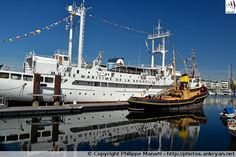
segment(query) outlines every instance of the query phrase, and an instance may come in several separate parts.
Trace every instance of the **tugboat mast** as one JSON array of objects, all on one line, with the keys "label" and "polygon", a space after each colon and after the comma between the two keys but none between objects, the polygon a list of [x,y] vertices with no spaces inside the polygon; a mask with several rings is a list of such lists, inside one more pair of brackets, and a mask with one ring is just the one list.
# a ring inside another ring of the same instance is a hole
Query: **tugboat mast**
[{"label": "tugboat mast", "polygon": [[[161,53],[162,55],[162,69],[164,68],[165,64],[165,54],[167,51],[165,47],[165,39],[171,35],[169,31],[165,32],[161,32],[160,20],[158,20],[158,25],[156,29],[157,29],[157,33],[150,34],[148,37],[149,40],[152,40],[152,55],[151,64],[151,68],[154,68],[155,56],[156,53]],[[155,47],[155,40],[159,40],[158,39],[162,41],[157,45],[159,46]]]}]

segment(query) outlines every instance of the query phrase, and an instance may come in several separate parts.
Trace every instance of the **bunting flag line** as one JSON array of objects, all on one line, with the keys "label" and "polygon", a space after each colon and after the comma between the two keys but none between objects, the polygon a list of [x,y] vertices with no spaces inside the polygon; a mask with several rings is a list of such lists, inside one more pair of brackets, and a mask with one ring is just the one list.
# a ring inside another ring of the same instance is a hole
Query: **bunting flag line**
[{"label": "bunting flag line", "polygon": [[145,34],[146,35],[150,33],[140,30],[136,29],[121,25],[118,24],[104,19],[96,17],[93,15],[87,15],[90,17],[97,20],[102,22],[105,23],[112,25],[116,27],[118,27],[122,29],[128,30],[129,31],[133,31],[137,33]]},{"label": "bunting flag line", "polygon": [[34,36],[41,33],[43,31],[49,30],[60,24],[65,22],[68,26],[69,17],[70,16],[66,17],[58,21],[48,25],[44,27],[35,29],[35,30],[28,33],[25,33],[21,35],[17,35],[17,36],[1,40],[3,41],[1,42],[13,42],[14,40],[18,40],[24,38],[32,36]]}]

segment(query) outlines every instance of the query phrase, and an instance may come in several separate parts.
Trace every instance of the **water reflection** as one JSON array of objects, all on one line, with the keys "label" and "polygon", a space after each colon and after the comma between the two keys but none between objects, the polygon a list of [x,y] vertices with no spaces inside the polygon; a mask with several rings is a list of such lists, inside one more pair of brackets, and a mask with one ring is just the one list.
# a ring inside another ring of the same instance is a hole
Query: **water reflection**
[{"label": "water reflection", "polygon": [[232,106],[236,106],[236,97],[234,96],[227,96],[215,95],[211,95],[207,97],[204,102],[205,105],[216,105],[227,106],[231,105]]},{"label": "water reflection", "polygon": [[137,119],[136,115],[129,114],[128,110],[86,113],[75,115],[47,117],[42,117],[15,119],[1,119],[0,122],[1,127],[0,132],[0,150],[15,150],[20,151],[45,150],[56,151],[65,150],[70,151],[74,150],[78,151],[97,150],[148,150],[193,150],[200,131],[200,124],[204,124],[207,120],[202,108],[202,107],[197,110],[185,112],[178,112],[166,114],[148,115],[150,116],[144,115],[142,117]]}]

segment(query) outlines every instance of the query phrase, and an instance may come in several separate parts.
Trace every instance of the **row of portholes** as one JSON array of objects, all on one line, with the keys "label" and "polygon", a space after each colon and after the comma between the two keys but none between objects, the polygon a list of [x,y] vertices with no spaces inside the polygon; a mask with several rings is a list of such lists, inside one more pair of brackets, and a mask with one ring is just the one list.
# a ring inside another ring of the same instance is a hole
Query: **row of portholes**
[{"label": "row of portholes", "polygon": [[[105,92],[104,94],[103,92],[103,96],[106,96]],[[70,92],[70,95],[72,95],[72,92]],[[82,93],[79,93],[79,95],[82,95]],[[84,95],[87,95],[87,93],[84,93]],[[96,95],[96,93],[93,93],[93,95]],[[111,92],[110,95],[111,96],[112,96]],[[125,94],[122,95],[125,96]]]},{"label": "row of portholes", "polygon": [[[92,120],[93,119],[96,117],[92,116]],[[83,117],[84,121],[86,118],[87,117]],[[103,114],[102,118],[106,117],[104,116]],[[111,115],[108,116],[111,118]],[[78,118],[79,121],[81,118]],[[68,120],[70,120],[69,118]]]}]

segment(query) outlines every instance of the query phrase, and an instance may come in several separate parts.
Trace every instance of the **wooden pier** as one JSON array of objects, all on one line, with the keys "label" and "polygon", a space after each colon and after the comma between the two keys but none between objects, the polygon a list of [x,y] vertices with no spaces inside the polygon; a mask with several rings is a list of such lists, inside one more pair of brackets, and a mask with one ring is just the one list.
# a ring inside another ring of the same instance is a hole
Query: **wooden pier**
[{"label": "wooden pier", "polygon": [[5,118],[22,117],[27,117],[44,116],[58,115],[73,114],[77,114],[83,112],[83,107],[81,106],[45,106],[35,107],[23,106],[21,107],[11,107],[3,109],[0,109],[0,118]]},{"label": "wooden pier", "polygon": [[11,107],[0,109],[0,118],[7,118],[26,117],[46,116],[59,115],[63,115],[80,114],[84,112],[93,112],[100,111],[119,110],[124,110],[128,108],[128,103],[124,102],[120,103],[116,102],[118,103],[94,103],[88,104],[90,103],[83,104],[79,104],[75,105],[71,104],[67,104],[59,106],[40,106],[36,107],[28,106],[15,107]]}]

